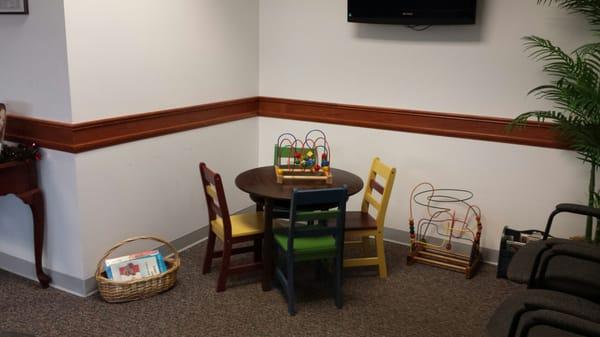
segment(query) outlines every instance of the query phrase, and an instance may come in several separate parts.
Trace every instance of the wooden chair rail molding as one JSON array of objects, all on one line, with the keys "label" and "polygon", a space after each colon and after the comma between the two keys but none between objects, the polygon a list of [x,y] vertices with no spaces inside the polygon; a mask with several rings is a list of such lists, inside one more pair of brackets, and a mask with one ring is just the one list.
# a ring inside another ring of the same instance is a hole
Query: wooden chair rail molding
[{"label": "wooden chair rail molding", "polygon": [[7,122],[6,139],[14,141],[29,142],[34,141],[43,147],[73,153],[77,153],[127,142],[218,124],[258,116],[258,101],[256,97],[207,104],[125,116],[80,123],[71,124],[10,115]]},{"label": "wooden chair rail molding", "polygon": [[42,147],[73,153],[77,153],[151,137],[259,116],[317,122],[446,136],[563,149],[569,148],[559,139],[558,134],[549,123],[531,123],[526,127],[507,132],[510,119],[469,115],[384,108],[267,97],[251,97],[241,99],[125,116],[73,124],[50,121],[9,114],[6,133],[7,140],[26,142],[36,141]]},{"label": "wooden chair rail molding", "polygon": [[560,140],[557,131],[552,128],[553,124],[545,123],[530,122],[527,127],[514,129],[510,133],[507,129],[511,119],[459,114],[420,111],[403,109],[396,109],[329,103],[307,101],[265,97],[260,97],[259,116],[283,118],[382,129],[463,138],[564,149],[569,147]]}]

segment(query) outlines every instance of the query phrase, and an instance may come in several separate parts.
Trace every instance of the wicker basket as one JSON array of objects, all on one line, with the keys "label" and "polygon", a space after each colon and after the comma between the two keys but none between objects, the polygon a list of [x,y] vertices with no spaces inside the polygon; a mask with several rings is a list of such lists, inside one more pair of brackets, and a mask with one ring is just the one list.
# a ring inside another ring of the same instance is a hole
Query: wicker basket
[{"label": "wicker basket", "polygon": [[[180,256],[176,249],[168,242],[156,237],[144,236],[140,236],[127,239],[116,244],[102,257],[98,263],[95,277],[97,282],[99,292],[104,300],[111,303],[125,302],[147,298],[170,289],[176,282],[177,272],[180,266]],[[174,254],[174,259],[164,259],[167,266],[167,271],[161,274],[137,280],[119,282],[108,279],[104,270],[104,261],[114,251],[125,244],[139,240],[153,240],[165,244]]]}]

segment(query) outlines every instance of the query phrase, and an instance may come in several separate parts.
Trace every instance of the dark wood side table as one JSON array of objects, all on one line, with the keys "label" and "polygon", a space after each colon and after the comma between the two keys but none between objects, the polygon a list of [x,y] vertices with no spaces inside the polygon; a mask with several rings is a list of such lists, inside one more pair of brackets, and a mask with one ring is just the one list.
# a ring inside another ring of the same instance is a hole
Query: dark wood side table
[{"label": "dark wood side table", "polygon": [[322,182],[314,181],[297,181],[281,184],[277,183],[273,165],[249,170],[242,173],[237,176],[235,182],[236,186],[243,191],[249,193],[251,199],[257,203],[257,210],[264,209],[264,219],[265,223],[263,249],[263,272],[262,287],[264,291],[268,291],[272,289],[272,282],[274,269],[273,244],[273,206],[280,206],[289,208],[293,190],[296,188],[303,189],[311,189],[341,187],[345,185],[349,196],[356,194],[363,188],[363,183],[361,178],[349,172],[338,169],[332,169],[333,179],[333,184],[326,184]]},{"label": "dark wood side table", "polygon": [[14,194],[30,207],[33,215],[34,237],[34,246],[36,274],[42,288],[47,288],[51,280],[49,276],[45,274],[42,268],[42,258],[45,215],[43,194],[38,185],[37,172],[35,161],[30,160],[28,161],[13,161],[6,163],[0,164],[0,197],[9,194]]}]

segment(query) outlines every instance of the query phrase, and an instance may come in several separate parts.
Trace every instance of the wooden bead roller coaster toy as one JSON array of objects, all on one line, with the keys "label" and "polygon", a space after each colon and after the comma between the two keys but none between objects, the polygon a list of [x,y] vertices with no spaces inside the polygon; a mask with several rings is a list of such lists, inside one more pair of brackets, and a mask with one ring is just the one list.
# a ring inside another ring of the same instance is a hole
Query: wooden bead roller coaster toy
[{"label": "wooden bead roller coaster toy", "polygon": [[277,182],[282,184],[286,181],[296,180],[317,181],[322,181],[328,184],[332,183],[333,176],[330,168],[331,158],[331,151],[325,135],[323,131],[315,129],[309,131],[303,139],[297,138],[292,133],[284,133],[279,136],[275,148],[275,158],[274,163]]},{"label": "wooden bead roller coaster toy", "polygon": [[[472,192],[458,189],[436,189],[432,184],[425,182],[417,185],[412,191],[410,198],[410,215],[409,219],[410,239],[410,250],[407,260],[408,264],[422,263],[464,273],[467,279],[473,276],[481,260],[480,247],[480,241],[482,228],[480,208],[467,202],[473,197]],[[422,218],[415,223],[413,216],[413,208],[416,204],[423,207],[427,217]],[[457,252],[457,246],[465,246],[470,247],[470,254]],[[457,216],[457,211],[464,211],[464,217]]]}]

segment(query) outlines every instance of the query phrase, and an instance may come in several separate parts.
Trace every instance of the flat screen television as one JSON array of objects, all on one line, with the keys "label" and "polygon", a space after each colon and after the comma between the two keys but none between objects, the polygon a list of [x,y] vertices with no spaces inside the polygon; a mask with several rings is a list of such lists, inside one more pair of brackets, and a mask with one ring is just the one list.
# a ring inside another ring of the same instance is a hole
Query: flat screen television
[{"label": "flat screen television", "polygon": [[442,25],[475,24],[476,4],[477,0],[348,0],[348,22],[390,24],[413,25]]}]

